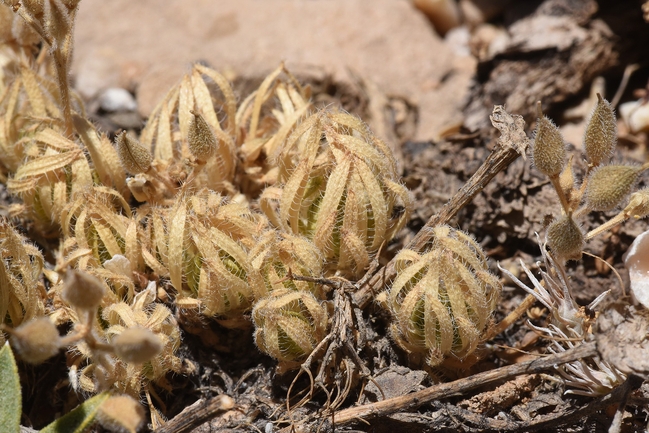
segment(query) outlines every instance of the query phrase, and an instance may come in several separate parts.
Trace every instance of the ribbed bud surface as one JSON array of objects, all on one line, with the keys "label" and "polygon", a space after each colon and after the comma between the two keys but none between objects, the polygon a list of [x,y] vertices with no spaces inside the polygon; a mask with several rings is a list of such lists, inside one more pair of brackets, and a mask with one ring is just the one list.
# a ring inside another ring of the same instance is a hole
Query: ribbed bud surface
[{"label": "ribbed bud surface", "polygon": [[615,115],[612,107],[609,102],[604,99],[598,94],[598,101],[592,113],[587,125],[584,137],[584,144],[587,157],[590,164],[596,166],[609,160],[612,155],[616,145],[617,139],[617,125]]}]

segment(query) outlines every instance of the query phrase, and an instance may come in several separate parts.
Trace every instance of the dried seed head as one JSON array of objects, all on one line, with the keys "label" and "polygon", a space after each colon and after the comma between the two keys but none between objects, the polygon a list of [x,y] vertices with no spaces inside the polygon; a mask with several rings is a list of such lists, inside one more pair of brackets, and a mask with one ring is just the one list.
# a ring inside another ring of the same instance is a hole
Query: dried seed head
[{"label": "dried seed head", "polygon": [[631,194],[629,202],[624,211],[625,214],[632,216],[637,219],[643,218],[649,215],[649,188],[645,188]]},{"label": "dried seed head", "polygon": [[116,355],[126,362],[134,364],[141,364],[149,361],[161,352],[163,347],[159,337],[146,328],[127,328],[112,341]]},{"label": "dried seed head", "polygon": [[409,250],[402,250],[395,259],[397,276],[389,291],[389,305],[393,315],[392,336],[400,346],[409,352],[427,355],[427,363],[432,366],[439,365],[449,354],[461,359],[472,353],[480,342],[496,303],[501,287],[498,279],[489,273],[485,255],[477,243],[467,235],[448,226],[434,227],[434,239],[428,251],[422,254]]},{"label": "dried seed head", "polygon": [[576,259],[580,258],[584,242],[584,236],[582,232],[571,216],[567,215],[553,222],[547,229],[547,235],[548,243],[554,253],[566,259]]},{"label": "dried seed head", "polygon": [[99,306],[106,291],[101,281],[97,278],[85,272],[72,269],[68,269],[64,276],[64,283],[62,295],[63,299],[71,305],[79,309],[87,311],[91,311],[95,309]]},{"label": "dried seed head", "polygon": [[127,395],[115,395],[110,397],[102,403],[96,416],[98,421],[103,428],[113,433],[135,433],[145,420],[145,412],[143,407],[134,399]]},{"label": "dried seed head", "polygon": [[600,166],[593,171],[589,177],[585,195],[585,201],[588,207],[593,210],[604,211],[615,208],[631,191],[638,178],[641,169],[637,167],[621,165]]},{"label": "dried seed head", "polygon": [[56,355],[61,347],[61,338],[55,325],[46,317],[41,317],[25,323],[14,329],[9,331],[11,335],[10,340],[12,346],[22,359],[32,364],[39,364]]},{"label": "dried seed head", "polygon": [[255,341],[260,350],[278,360],[291,363],[298,363],[308,357],[319,342],[326,336],[328,315],[326,311],[310,292],[303,292],[284,289],[273,291],[270,296],[257,302],[253,310],[252,316],[255,327]]},{"label": "dried seed head", "polygon": [[532,150],[532,158],[535,165],[541,172],[550,177],[554,177],[559,176],[565,166],[566,152],[566,147],[562,136],[559,130],[550,119],[543,115],[540,102],[537,103],[537,112],[538,116],[534,142]]},{"label": "dried seed head", "polygon": [[584,145],[589,164],[592,166],[597,166],[607,161],[612,155],[616,146],[617,136],[617,127],[616,118],[612,107],[609,102],[602,98],[598,92],[598,101],[592,113],[587,125],[584,137]]},{"label": "dried seed head", "polygon": [[218,144],[215,136],[210,127],[200,113],[190,110],[190,111],[193,116],[189,126],[188,135],[188,143],[190,150],[196,159],[204,162],[216,153]]},{"label": "dried seed head", "polygon": [[151,153],[129,134],[125,130],[122,133],[118,135],[116,140],[117,150],[120,160],[126,171],[133,175],[146,172],[149,170],[153,159]]}]

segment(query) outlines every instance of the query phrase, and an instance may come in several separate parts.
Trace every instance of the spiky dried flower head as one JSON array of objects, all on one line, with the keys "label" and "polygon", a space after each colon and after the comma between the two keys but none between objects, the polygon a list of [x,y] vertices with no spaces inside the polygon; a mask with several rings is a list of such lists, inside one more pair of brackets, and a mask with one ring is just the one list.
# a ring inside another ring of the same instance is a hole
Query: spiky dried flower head
[{"label": "spiky dried flower head", "polygon": [[249,256],[253,267],[261,273],[265,287],[256,291],[262,293],[284,288],[292,290],[300,290],[312,292],[318,299],[324,299],[324,294],[321,285],[311,281],[289,279],[289,271],[294,275],[316,278],[322,277],[324,260],[321,252],[314,244],[303,236],[279,232],[275,230],[269,230],[262,236],[257,244],[251,249]]},{"label": "spiky dried flower head", "polygon": [[121,394],[123,395],[112,395],[107,400],[102,403],[96,416],[97,420],[102,427],[112,433],[135,433],[145,421],[145,413],[144,409],[140,403],[130,396]]},{"label": "spiky dried flower head", "polygon": [[580,258],[584,243],[584,234],[574,220],[571,215],[564,215],[550,224],[547,230],[547,240],[548,244],[554,253],[558,256],[567,259],[576,259]]},{"label": "spiky dried flower head", "polygon": [[193,116],[190,122],[188,134],[188,144],[191,152],[197,160],[205,162],[216,153],[218,144],[217,140],[209,125],[205,120],[201,114],[193,110],[189,110]]},{"label": "spiky dried flower head", "polygon": [[40,317],[25,323],[14,329],[9,331],[10,335],[10,342],[13,348],[23,360],[32,364],[39,364],[56,355],[61,347],[61,338],[55,325],[46,317]]},{"label": "spiky dried flower head", "polygon": [[123,130],[116,138],[117,151],[121,162],[125,170],[129,173],[133,175],[146,172],[150,169],[153,158],[150,152],[143,146],[130,134]]},{"label": "spiky dried flower head", "polygon": [[407,352],[425,355],[430,366],[441,364],[445,357],[451,356],[461,359],[465,358],[473,352],[481,341],[501,290],[499,279],[489,273],[486,257],[479,245],[467,234],[447,226],[433,227],[434,235],[432,243],[425,253],[420,253],[410,250],[402,250],[395,258],[397,276],[389,290],[388,303],[393,314],[392,337]]},{"label": "spiky dried flower head", "polygon": [[644,188],[631,194],[630,199],[628,205],[624,208],[624,212],[628,215],[632,216],[637,219],[643,218],[649,215],[649,188]]},{"label": "spiky dried flower head", "polygon": [[[243,132],[237,127],[238,119],[235,95],[229,82],[223,75],[207,67],[195,64],[190,73],[183,77],[178,85],[172,88],[161,102],[154,108],[140,137],[143,146],[150,150],[155,160],[165,166],[168,173],[175,172],[187,174],[187,168],[181,163],[196,151],[200,153],[210,153],[205,169],[192,183],[196,188],[205,187],[221,192],[225,192],[225,186],[233,180],[237,162],[236,149],[237,137]],[[211,145],[204,147],[211,141],[213,136],[215,146]],[[220,120],[216,114],[220,112],[225,113]],[[200,113],[200,119],[192,113]],[[200,160],[200,155],[193,155]]]},{"label": "spiky dried flower head", "polygon": [[168,277],[178,293],[180,302],[189,304],[198,299],[204,315],[225,317],[238,316],[252,307],[252,303],[257,297],[255,289],[264,286],[261,276],[251,265],[247,252],[255,243],[255,238],[267,225],[262,215],[254,215],[246,203],[227,202],[224,197],[212,191],[202,191],[189,197],[179,199],[171,209],[154,209],[148,219],[145,237],[146,245],[143,253],[145,262],[161,276]]},{"label": "spiky dried flower head", "polygon": [[621,165],[608,165],[596,168],[590,175],[584,196],[586,204],[592,210],[604,211],[614,209],[629,194],[636,183],[639,175],[641,171],[640,167]]},{"label": "spiky dried flower head", "polygon": [[279,179],[284,186],[268,188],[262,193],[260,206],[273,225],[283,231],[306,236],[324,253],[330,270],[351,275],[358,275],[366,268],[372,256],[384,242],[389,241],[406,222],[411,210],[411,198],[405,187],[399,183],[395,161],[388,147],[371,133],[365,125],[354,116],[338,111],[322,111],[312,115],[301,123],[286,141],[280,155],[281,165]]},{"label": "spiky dried flower head", "polygon": [[[75,196],[69,204],[65,206],[62,212],[63,246],[62,251],[65,256],[70,257],[69,265],[81,269],[95,269],[101,272],[104,264],[116,256],[123,256],[129,261],[130,269],[128,273],[119,273],[125,289],[129,292],[128,299],[132,297],[133,287],[131,271],[143,270],[144,266],[138,235],[139,225],[137,217],[132,214],[130,206],[121,194],[111,188],[96,186]],[[115,292],[123,295],[119,289]],[[104,278],[109,281],[115,278]]]},{"label": "spiky dried flower head", "polygon": [[252,317],[255,327],[255,341],[260,350],[274,358],[287,363],[298,363],[306,359],[317,345],[326,336],[328,320],[328,315],[326,310],[314,296],[309,292],[279,289],[257,302],[253,310]]},{"label": "spiky dried flower head", "polygon": [[535,135],[534,143],[532,147],[532,158],[535,165],[542,173],[550,177],[556,177],[560,175],[566,163],[566,146],[562,136],[558,128],[550,119],[542,114],[540,101],[537,104],[537,125]]},{"label": "spiky dried flower head", "polygon": [[78,309],[88,311],[94,311],[101,303],[102,299],[106,292],[105,287],[99,279],[85,272],[72,269],[67,269],[64,275],[64,286],[62,294],[63,299]]},{"label": "spiky dried flower head", "polygon": [[608,161],[613,154],[617,141],[617,124],[615,114],[611,105],[598,93],[597,95],[598,101],[587,123],[584,138],[584,145],[588,161],[591,166],[597,166]]},{"label": "spiky dried flower head", "polygon": [[17,326],[34,318],[44,315],[46,298],[45,291],[41,281],[41,275],[44,268],[44,260],[40,250],[30,243],[5,219],[0,218],[0,289],[2,293],[0,300],[0,323],[5,322],[9,323],[13,326]]},{"label": "spiky dried flower head", "polygon": [[128,328],[112,340],[112,344],[117,355],[123,360],[129,363],[138,364],[142,364],[149,361],[160,353],[163,347],[160,339],[148,329],[144,328]]}]

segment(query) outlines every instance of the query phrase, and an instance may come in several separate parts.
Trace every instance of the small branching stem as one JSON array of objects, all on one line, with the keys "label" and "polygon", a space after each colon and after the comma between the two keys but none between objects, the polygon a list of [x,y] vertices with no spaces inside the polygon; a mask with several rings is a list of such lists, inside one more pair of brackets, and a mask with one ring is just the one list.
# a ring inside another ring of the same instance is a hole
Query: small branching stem
[{"label": "small branching stem", "polygon": [[554,176],[549,178],[553,186],[556,191],[560,201],[564,214],[569,214],[572,210],[569,202],[563,189],[560,184],[559,176]]}]

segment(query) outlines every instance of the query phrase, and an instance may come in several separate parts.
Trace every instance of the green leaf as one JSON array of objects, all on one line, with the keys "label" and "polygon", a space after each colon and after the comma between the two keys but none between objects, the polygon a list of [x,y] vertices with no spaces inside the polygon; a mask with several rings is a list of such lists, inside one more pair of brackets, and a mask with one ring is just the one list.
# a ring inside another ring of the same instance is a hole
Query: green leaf
[{"label": "green leaf", "polygon": [[111,395],[107,392],[103,392],[87,400],[83,403],[67,414],[58,419],[41,430],[40,433],[82,433],[93,424],[96,415],[101,405]]},{"label": "green leaf", "polygon": [[8,432],[20,432],[21,403],[21,390],[17,366],[13,355],[7,341],[0,351],[0,426]]}]

